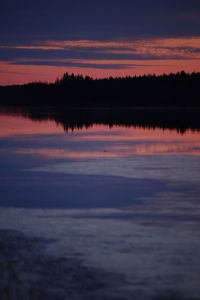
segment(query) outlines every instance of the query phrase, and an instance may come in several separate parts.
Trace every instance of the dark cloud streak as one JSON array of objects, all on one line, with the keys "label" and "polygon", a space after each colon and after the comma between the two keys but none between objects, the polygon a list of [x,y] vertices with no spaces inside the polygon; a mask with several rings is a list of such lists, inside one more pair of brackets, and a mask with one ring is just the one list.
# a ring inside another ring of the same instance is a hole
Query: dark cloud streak
[{"label": "dark cloud streak", "polygon": [[118,70],[123,69],[138,67],[150,67],[153,65],[134,64],[122,64],[118,63],[114,64],[107,64],[101,63],[103,64],[91,63],[83,63],[65,62],[47,61],[29,61],[28,63],[26,62],[14,62],[10,64],[14,64],[27,65],[42,66],[59,66],[72,67],[85,68],[104,69],[114,69]]}]

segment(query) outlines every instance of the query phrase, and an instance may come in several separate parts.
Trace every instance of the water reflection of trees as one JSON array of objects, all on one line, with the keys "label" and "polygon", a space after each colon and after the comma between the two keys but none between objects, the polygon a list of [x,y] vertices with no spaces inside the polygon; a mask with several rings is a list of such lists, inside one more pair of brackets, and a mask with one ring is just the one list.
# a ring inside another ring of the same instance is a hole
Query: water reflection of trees
[{"label": "water reflection of trees", "polygon": [[77,129],[88,128],[98,124],[106,125],[110,127],[115,126],[134,127],[138,127],[151,129],[160,128],[164,130],[167,129],[175,130],[180,133],[184,133],[187,129],[200,131],[200,119],[199,117],[200,109],[196,108],[181,108],[177,109],[173,108],[164,108],[166,109],[158,108],[146,109],[142,108],[132,109],[57,109],[42,107],[16,107],[18,108],[10,107],[2,107],[0,110],[0,114],[14,115],[29,119],[38,122],[51,120],[55,121],[57,125],[62,125],[65,131]]}]

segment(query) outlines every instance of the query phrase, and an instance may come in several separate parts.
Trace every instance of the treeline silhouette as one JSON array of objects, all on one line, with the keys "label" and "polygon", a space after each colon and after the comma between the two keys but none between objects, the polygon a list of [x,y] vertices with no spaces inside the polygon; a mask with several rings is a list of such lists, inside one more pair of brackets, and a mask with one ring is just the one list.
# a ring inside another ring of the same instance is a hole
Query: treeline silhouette
[{"label": "treeline silhouette", "polygon": [[96,109],[71,109],[39,107],[27,107],[0,107],[0,115],[8,115],[24,117],[38,122],[51,120],[55,121],[57,125],[61,125],[66,132],[77,129],[88,128],[94,125],[99,125],[103,124],[111,127],[115,126],[132,127],[138,127],[151,129],[160,128],[164,130],[167,129],[175,130],[180,133],[183,133],[189,129],[193,131],[200,131],[200,108],[136,108],[128,109],[124,108]]},{"label": "treeline silhouette", "polygon": [[91,77],[71,74],[65,73],[61,79],[57,79],[54,83],[49,83],[35,82],[22,85],[0,86],[0,105],[23,105],[27,106],[32,105],[38,106],[38,105],[59,107],[66,107],[70,108],[75,107],[137,107],[176,107],[200,106],[200,73],[193,73],[189,74],[182,71],[175,74],[164,74],[160,76],[152,75],[119,77],[115,78],[111,77],[103,79],[92,79]]}]

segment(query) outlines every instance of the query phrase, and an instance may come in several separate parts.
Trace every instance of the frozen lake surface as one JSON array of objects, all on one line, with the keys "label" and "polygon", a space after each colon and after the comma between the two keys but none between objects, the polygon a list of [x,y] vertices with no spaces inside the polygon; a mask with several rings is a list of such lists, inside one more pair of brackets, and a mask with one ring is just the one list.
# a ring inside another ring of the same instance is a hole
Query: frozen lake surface
[{"label": "frozen lake surface", "polygon": [[75,299],[80,300],[95,299],[134,299],[138,300],[179,299],[200,299],[200,184],[200,132],[188,130],[181,134],[174,130],[151,129],[135,127],[96,125],[67,132],[53,121],[34,121],[19,115],[0,114],[0,270],[2,278],[0,285],[0,294],[5,300],[8,294],[11,299]]}]

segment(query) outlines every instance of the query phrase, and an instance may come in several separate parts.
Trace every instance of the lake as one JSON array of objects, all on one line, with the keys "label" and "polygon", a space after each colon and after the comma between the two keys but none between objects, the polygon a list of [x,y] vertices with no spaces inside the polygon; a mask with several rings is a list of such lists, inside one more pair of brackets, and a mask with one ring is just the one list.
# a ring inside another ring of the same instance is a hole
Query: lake
[{"label": "lake", "polygon": [[[43,295],[44,299],[149,299],[200,299],[200,184],[200,128],[177,128],[139,125],[129,122],[111,123],[101,122],[81,122],[79,117],[75,123],[66,123],[71,119],[56,118],[49,113],[45,118],[45,112],[32,113],[4,109],[0,114],[0,240],[7,252],[0,260],[1,264],[10,259],[20,283],[10,280],[9,283],[12,288],[11,295],[22,292],[27,293],[34,287],[36,295],[34,299]],[[8,283],[6,278],[0,289],[0,294]],[[65,271],[62,266],[71,266]],[[48,267],[51,272],[46,275]],[[41,256],[45,263],[41,264]],[[7,272],[6,266],[3,270]]]}]

